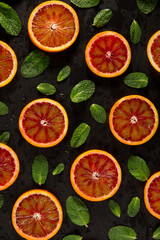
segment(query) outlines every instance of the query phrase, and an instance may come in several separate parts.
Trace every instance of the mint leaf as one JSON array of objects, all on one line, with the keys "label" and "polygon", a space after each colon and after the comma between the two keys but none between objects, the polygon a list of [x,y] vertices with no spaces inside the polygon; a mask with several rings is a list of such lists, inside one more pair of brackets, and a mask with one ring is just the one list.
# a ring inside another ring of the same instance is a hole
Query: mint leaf
[{"label": "mint leaf", "polygon": [[137,5],[139,9],[142,13],[147,14],[153,11],[155,8],[158,2],[158,0],[136,0],[137,4]]},{"label": "mint leaf", "polygon": [[153,236],[152,238],[158,240],[160,240],[160,227],[159,227],[154,231]]},{"label": "mint leaf", "polygon": [[0,115],[4,115],[8,114],[8,108],[5,103],[1,102],[0,103]]},{"label": "mint leaf", "polygon": [[82,240],[83,238],[81,236],[77,235],[67,235],[69,236],[65,236],[62,240]]},{"label": "mint leaf", "polygon": [[135,20],[134,19],[130,27],[130,39],[133,44],[138,44],[141,38],[142,33],[141,30],[141,29],[137,21]]},{"label": "mint leaf", "polygon": [[71,147],[76,148],[82,145],[87,139],[90,132],[90,126],[85,123],[80,124],[78,127],[77,127],[73,133],[70,143]]},{"label": "mint leaf", "polygon": [[63,170],[64,172],[64,165],[65,164],[61,163],[59,164],[58,164],[56,168],[54,170],[52,174],[55,175],[60,174]]},{"label": "mint leaf", "polygon": [[100,0],[70,0],[71,2],[72,3],[76,6],[80,8],[90,8],[96,6],[100,3]]},{"label": "mint leaf", "polygon": [[128,161],[128,167],[129,171],[131,174],[132,175],[138,180],[143,182],[148,180],[148,179],[150,175],[150,171],[144,159],[141,158],[137,156],[131,156]]},{"label": "mint leaf", "polygon": [[77,103],[84,101],[88,99],[92,96],[95,91],[95,86],[94,82],[93,82],[90,80],[84,80],[78,83],[78,84],[74,86],[71,92],[70,97],[72,102]]},{"label": "mint leaf", "polygon": [[2,143],[7,144],[9,140],[10,136],[10,133],[8,132],[3,132],[0,136],[0,143]]},{"label": "mint leaf", "polygon": [[70,66],[64,66],[66,67],[62,68],[57,77],[57,81],[60,82],[64,80],[70,75],[71,71],[71,70]]},{"label": "mint leaf", "polygon": [[96,28],[100,28],[106,25],[110,20],[112,16],[112,10],[108,9],[104,9],[100,11],[95,17],[93,22],[93,26],[98,27]]},{"label": "mint leaf", "polygon": [[128,86],[133,88],[137,88],[137,89],[146,87],[148,84],[148,76],[147,78],[146,74],[138,72],[133,72],[135,73],[128,74],[124,79],[124,83]]},{"label": "mint leaf", "polygon": [[101,106],[97,104],[92,104],[90,107],[91,114],[92,116],[95,120],[96,121],[100,123],[105,123],[107,118],[106,112],[104,108]]},{"label": "mint leaf", "polygon": [[108,236],[110,240],[130,240],[137,239],[137,235],[135,231],[132,228],[124,226],[117,226],[112,228],[111,228],[108,233]]},{"label": "mint leaf", "polygon": [[14,36],[18,36],[21,30],[21,22],[18,15],[13,8],[8,5],[8,4],[1,2],[0,3],[0,25],[4,28],[6,32]]},{"label": "mint leaf", "polygon": [[22,76],[26,78],[30,78],[35,77],[41,74],[48,66],[50,62],[50,58],[41,51],[37,50],[34,50],[27,56],[22,64],[21,68],[21,72]]},{"label": "mint leaf", "polygon": [[37,90],[42,93],[46,95],[52,95],[56,92],[56,88],[51,84],[47,83],[41,83],[37,86]]},{"label": "mint leaf", "polygon": [[66,203],[66,209],[69,217],[71,221],[75,224],[79,226],[83,226],[88,227],[88,225],[87,225],[90,221],[90,215],[89,211],[87,207],[82,200],[75,196],[71,196],[67,198]]},{"label": "mint leaf", "polygon": [[4,198],[2,194],[0,194],[0,207],[1,209],[4,204]]},{"label": "mint leaf", "polygon": [[140,199],[137,197],[136,197],[132,198],[132,199],[128,206],[128,212],[127,210],[128,216],[133,217],[135,217],[138,213],[140,209]]},{"label": "mint leaf", "polygon": [[41,155],[37,155],[34,159],[32,166],[32,175],[33,179],[36,183],[40,185],[45,183],[46,179],[47,179],[48,171],[48,162],[47,158],[43,155],[39,154]]},{"label": "mint leaf", "polygon": [[121,210],[120,206],[116,201],[112,200],[110,200],[109,203],[109,207],[111,211],[115,216],[120,217],[121,215]]}]

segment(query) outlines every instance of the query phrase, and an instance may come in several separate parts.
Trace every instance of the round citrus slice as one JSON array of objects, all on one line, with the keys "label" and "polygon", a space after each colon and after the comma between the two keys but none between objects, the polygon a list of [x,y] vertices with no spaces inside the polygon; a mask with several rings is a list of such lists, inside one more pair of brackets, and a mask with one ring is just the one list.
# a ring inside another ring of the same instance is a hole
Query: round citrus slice
[{"label": "round citrus slice", "polygon": [[70,175],[71,183],[75,191],[82,197],[87,200],[92,201],[102,201],[107,199],[111,197],[116,193],[120,186],[121,180],[121,169],[118,163],[114,157],[108,153],[104,151],[98,150],[92,150],[85,152],[76,158],[71,168]]},{"label": "round citrus slice", "polygon": [[103,32],[99,33],[92,38],[89,42],[86,48],[85,55],[86,62],[91,71],[97,75],[101,77],[108,78],[110,78],[118,76],[125,72],[129,65],[131,60],[131,50],[129,45],[127,41],[123,36],[116,32],[110,31],[105,31],[107,32]]},{"label": "round citrus slice", "polygon": [[15,229],[19,235],[28,240],[47,240],[53,237],[59,230],[62,224],[63,216],[62,208],[59,202],[55,196],[49,192],[45,190],[39,190],[35,189],[27,192],[21,195],[16,202],[13,208],[12,215],[12,222]]},{"label": "round citrus slice", "polygon": [[0,191],[5,189],[12,185],[14,183],[18,176],[20,167],[18,158],[16,154],[11,148],[4,144],[0,143]]},{"label": "round citrus slice", "polygon": [[148,58],[150,62],[154,69],[158,71],[159,73],[160,71],[160,31],[159,31],[155,33],[150,39],[147,46],[147,52]]},{"label": "round citrus slice", "polygon": [[159,117],[158,118],[158,113],[155,107],[151,101],[144,97],[137,95],[131,95],[122,98],[115,103],[111,110],[109,118],[109,123],[111,131],[116,138],[121,142],[125,144],[132,145],[139,145],[144,143],[151,139],[152,137],[155,133],[158,127]]},{"label": "round citrus slice", "polygon": [[45,148],[47,147],[51,147],[57,144],[61,141],[62,141],[66,134],[68,129],[68,117],[66,112],[62,105],[55,101],[50,99],[45,98],[43,99],[38,99],[33,101],[26,106],[22,111],[19,120],[19,128],[22,135],[29,143],[37,147],[41,147]]},{"label": "round citrus slice", "polygon": [[11,47],[4,42],[0,41],[0,87],[2,87],[8,84],[14,77],[17,71],[17,58],[14,52]]},{"label": "round citrus slice", "polygon": [[48,1],[44,2],[36,7],[31,14],[28,21],[28,31],[31,41],[39,48],[45,51],[52,52],[58,52],[66,49],[72,45],[75,41],[78,35],[79,31],[79,22],[78,17],[76,13],[72,7],[65,3],[60,1]]},{"label": "round citrus slice", "polygon": [[160,172],[158,172],[156,173],[150,177],[146,184],[144,191],[144,199],[147,210],[155,217],[159,219],[160,219]]}]

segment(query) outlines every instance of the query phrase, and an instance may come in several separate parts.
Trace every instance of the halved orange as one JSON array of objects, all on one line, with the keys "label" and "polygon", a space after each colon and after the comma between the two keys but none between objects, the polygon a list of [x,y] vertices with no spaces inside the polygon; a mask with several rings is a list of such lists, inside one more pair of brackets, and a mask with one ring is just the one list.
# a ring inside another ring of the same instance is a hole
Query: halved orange
[{"label": "halved orange", "polygon": [[20,167],[18,158],[16,154],[11,148],[4,144],[0,143],[0,191],[1,191],[7,188],[13,184],[17,178],[19,173]]},{"label": "halved orange", "polygon": [[72,45],[75,41],[78,35],[79,31],[79,22],[77,14],[71,6],[61,1],[48,1],[42,3],[35,8],[31,14],[28,21],[28,30],[29,36],[32,42],[39,48],[45,51],[50,52],[57,52],[62,51],[66,49]]},{"label": "halved orange", "polygon": [[10,82],[11,82],[15,75],[17,71],[17,58],[13,50],[9,45],[4,42],[0,41],[0,87],[2,87],[6,85]]},{"label": "halved orange", "polygon": [[92,201],[102,201],[107,199],[111,197],[116,193],[120,186],[121,182],[121,169],[117,161],[112,155],[107,152],[100,150],[91,150],[86,152],[85,152],[76,158],[71,168],[70,175],[71,183],[75,191],[82,197],[87,200]]},{"label": "halved orange", "polygon": [[63,218],[63,213],[62,208],[57,198],[51,193],[45,190],[34,189],[27,192],[21,195],[18,199],[14,205],[12,213],[12,222],[15,229],[19,235],[28,240],[47,240],[53,237],[59,230],[62,224]]},{"label": "halved orange", "polygon": [[19,122],[19,128],[22,135],[29,143],[37,147],[42,147],[44,148],[51,147],[57,144],[61,141],[62,141],[66,134],[68,129],[68,118],[67,114],[65,110],[60,103],[57,102],[53,100],[45,98],[41,98],[43,99],[38,99],[31,102],[23,109],[20,115]]},{"label": "halved orange", "polygon": [[109,123],[111,131],[116,138],[121,142],[130,145],[139,145],[144,143],[151,139],[152,137],[155,133],[158,127],[159,120],[158,113],[155,107],[151,101],[144,97],[137,95],[131,95],[122,98],[115,103],[110,112],[109,119]]},{"label": "halved orange", "polygon": [[85,55],[86,62],[91,71],[100,77],[109,78],[115,77],[120,75],[126,71],[130,63],[131,59],[131,50],[129,45],[127,41],[123,36],[116,32],[110,31],[106,31],[97,34],[90,40],[86,48]]},{"label": "halved orange", "polygon": [[154,69],[158,71],[159,73],[160,71],[160,30],[156,32],[150,39],[147,46],[147,55],[150,62]]},{"label": "halved orange", "polygon": [[153,174],[149,179],[146,184],[144,191],[144,199],[147,210],[155,217],[159,219],[160,219],[160,172],[156,172],[158,173]]}]

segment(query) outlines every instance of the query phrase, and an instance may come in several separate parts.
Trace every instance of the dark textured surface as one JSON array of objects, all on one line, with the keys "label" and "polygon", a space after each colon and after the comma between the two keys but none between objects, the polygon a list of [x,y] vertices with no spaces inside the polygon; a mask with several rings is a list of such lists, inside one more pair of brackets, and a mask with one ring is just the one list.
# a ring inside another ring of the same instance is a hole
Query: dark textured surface
[{"label": "dark textured surface", "polygon": [[[81,9],[75,8],[78,14],[80,22],[80,33],[78,39],[72,47],[64,52],[53,54],[48,54],[51,58],[51,62],[49,68],[41,75],[32,79],[26,79],[21,76],[20,69],[22,62],[28,53],[36,48],[28,38],[27,27],[28,18],[31,12],[37,5],[44,1],[22,0],[9,0],[5,2],[10,4],[18,13],[22,22],[22,31],[18,37],[13,37],[7,34],[0,27],[0,36],[1,40],[7,42],[15,51],[18,58],[19,68],[16,76],[11,83],[0,90],[0,100],[6,103],[9,108],[9,114],[5,116],[0,116],[0,134],[4,131],[10,131],[11,135],[9,146],[15,150],[19,158],[21,167],[20,173],[16,182],[9,188],[2,192],[6,201],[0,212],[0,240],[18,240],[22,239],[15,231],[12,226],[11,219],[11,213],[13,205],[16,200],[21,194],[30,189],[39,188],[39,186],[33,182],[31,171],[32,161],[37,154],[43,154],[48,158],[49,164],[49,172],[46,184],[41,187],[49,191],[57,196],[61,203],[64,211],[64,219],[63,224],[59,232],[53,239],[60,240],[67,234],[79,234],[83,236],[85,240],[104,240],[108,239],[107,234],[108,230],[112,227],[120,224],[132,227],[136,230],[138,236],[138,240],[151,240],[153,231],[159,225],[159,221],[150,215],[145,208],[143,201],[143,195],[144,183],[139,182],[130,175],[127,168],[127,161],[130,155],[137,155],[145,159],[148,164],[152,174],[160,169],[160,139],[159,129],[154,137],[147,143],[143,145],[135,147],[131,147],[118,142],[111,133],[108,124],[108,117],[106,124],[99,124],[94,121],[90,114],[89,108],[92,103],[96,103],[102,105],[106,110],[108,115],[113,104],[121,97],[131,94],[137,94],[142,95],[150,99],[155,105],[159,111],[160,107],[159,94],[159,74],[155,72],[150,65],[146,55],[146,46],[150,36],[160,28],[159,15],[159,4],[154,12],[146,16],[140,12],[137,8],[135,0],[102,0],[100,6],[89,9]],[[70,168],[74,160],[80,153],[93,148],[105,150],[111,153],[119,162],[122,168],[123,174],[123,180],[120,189],[113,198],[119,202],[122,210],[122,215],[120,219],[116,217],[110,212],[107,200],[100,203],[92,203],[85,201],[90,210],[91,220],[88,228],[83,227],[79,227],[71,223],[66,213],[65,205],[66,198],[70,195],[76,195],[70,184],[69,175]],[[59,145],[49,149],[39,149],[32,146],[24,140],[20,134],[18,127],[18,118],[23,107],[32,100],[43,97],[35,88],[40,82],[48,82],[53,84],[57,88],[57,92],[52,98],[60,102],[66,109],[68,113],[70,122],[69,129],[66,137]],[[126,73],[115,79],[102,79],[92,74],[86,65],[84,57],[85,47],[90,38],[100,31],[109,30],[113,30],[120,33],[129,40],[129,28],[133,18],[138,21],[142,29],[142,37],[141,42],[137,45],[131,45],[132,53],[132,61],[130,66]],[[83,103],[75,104],[71,103],[69,96],[72,88],[75,84],[84,79],[89,79],[94,81],[96,85],[96,91],[91,99]],[[71,149],[69,142],[73,131],[81,122],[85,122],[91,126],[91,132],[87,141],[83,146],[77,149]],[[124,76],[133,71],[138,71],[146,73],[149,77],[149,84],[147,88],[140,90],[133,89],[124,85],[123,80]],[[110,21],[106,26],[99,30],[92,27],[92,21],[97,12],[104,8],[111,8],[113,11],[113,16]],[[127,206],[133,196],[137,196],[141,198],[141,206],[140,213],[134,218],[127,217]],[[72,73],[68,79],[61,83],[56,82],[56,78],[59,70],[67,64],[71,65]],[[52,176],[52,172],[59,162],[65,163],[65,171],[61,174],[56,176]],[[69,0],[64,1],[70,4]]]}]

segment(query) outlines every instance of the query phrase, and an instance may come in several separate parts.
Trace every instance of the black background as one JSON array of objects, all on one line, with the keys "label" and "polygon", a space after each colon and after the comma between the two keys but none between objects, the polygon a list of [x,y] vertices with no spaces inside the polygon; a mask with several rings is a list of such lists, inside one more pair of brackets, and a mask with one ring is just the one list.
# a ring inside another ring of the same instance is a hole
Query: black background
[{"label": "black background", "polygon": [[[22,240],[12,227],[11,216],[12,207],[19,196],[26,191],[40,187],[33,181],[31,172],[32,162],[36,154],[43,154],[48,158],[49,164],[49,172],[46,184],[41,187],[51,192],[60,200],[64,213],[63,225],[58,233],[53,239],[60,240],[67,234],[79,234],[83,236],[85,240],[108,240],[107,233],[110,228],[117,225],[124,225],[132,227],[137,231],[137,240],[151,240],[153,231],[159,226],[159,220],[151,216],[145,208],[143,200],[143,191],[145,183],[139,182],[130,175],[127,168],[127,161],[130,155],[137,155],[145,159],[148,164],[152,174],[160,169],[160,140],[159,128],[153,138],[148,142],[143,145],[134,147],[125,145],[117,141],[111,133],[109,128],[108,119],[109,112],[113,104],[120,98],[126,95],[133,94],[143,95],[151,100],[159,111],[160,107],[159,94],[160,89],[159,84],[159,75],[151,66],[147,58],[146,51],[147,42],[152,35],[160,28],[159,13],[160,2],[155,11],[148,15],[144,15],[138,10],[135,0],[101,0],[101,4],[95,8],[87,9],[79,9],[73,6],[77,12],[80,22],[80,34],[74,45],[67,50],[63,52],[55,54],[48,54],[51,59],[51,63],[45,72],[39,76],[31,79],[26,79],[21,76],[20,71],[20,67],[24,59],[29,53],[36,48],[28,38],[27,27],[28,18],[31,12],[37,5],[44,1],[36,0],[9,0],[4,2],[9,4],[16,10],[20,17],[22,24],[22,29],[19,37],[12,37],[0,27],[0,39],[8,43],[14,50],[17,56],[19,66],[17,74],[10,84],[0,89],[0,100],[7,104],[9,108],[9,114],[4,116],[0,116],[0,134],[4,131],[9,131],[11,135],[9,143],[9,146],[13,148],[19,157],[21,167],[19,176],[16,182],[6,190],[2,192],[6,201],[0,212],[0,240]],[[78,155],[87,150],[95,148],[105,150],[112,154],[119,162],[122,168],[123,176],[123,180],[120,189],[113,198],[120,204],[122,210],[122,214],[120,218],[115,217],[110,211],[108,205],[108,200],[99,203],[85,202],[89,208],[91,216],[91,220],[88,228],[75,226],[70,220],[67,215],[65,207],[65,202],[68,196],[72,195],[76,195],[70,184],[69,175],[70,168],[73,162]],[[32,146],[24,140],[19,131],[18,126],[18,120],[21,111],[26,104],[33,100],[44,96],[36,90],[36,86],[42,82],[52,83],[57,89],[56,94],[50,97],[61,103],[65,108],[69,117],[69,129],[67,135],[63,141],[58,145],[49,149],[41,149]],[[103,79],[93,74],[88,68],[85,62],[84,53],[86,45],[91,38],[97,33],[106,30],[112,30],[121,33],[130,43],[132,51],[132,61],[128,70],[122,76],[112,79]],[[96,85],[96,92],[88,101],[77,104],[72,103],[69,96],[72,87],[80,81],[85,79],[89,79],[94,81]],[[74,130],[81,122],[85,122],[91,126],[91,132],[85,144],[77,149],[71,149],[69,142]],[[130,88],[124,85],[123,79],[128,73],[138,71],[146,73],[149,78],[149,85],[144,89],[138,90]],[[113,16],[108,24],[100,30],[92,27],[93,19],[100,9],[109,8],[113,10]],[[102,124],[96,123],[90,114],[89,108],[92,103],[96,103],[101,105],[107,110],[107,124]],[[133,45],[129,40],[129,32],[130,24],[134,18],[138,21],[142,30],[142,37],[139,45]],[[127,207],[132,197],[139,196],[141,200],[141,208],[139,214],[134,218],[127,217]],[[72,72],[70,78],[59,84],[56,80],[57,75],[61,68],[68,64],[72,67]],[[62,174],[55,176],[52,175],[52,170],[62,161],[65,165],[65,170]],[[69,0],[64,1],[70,4]]]}]

